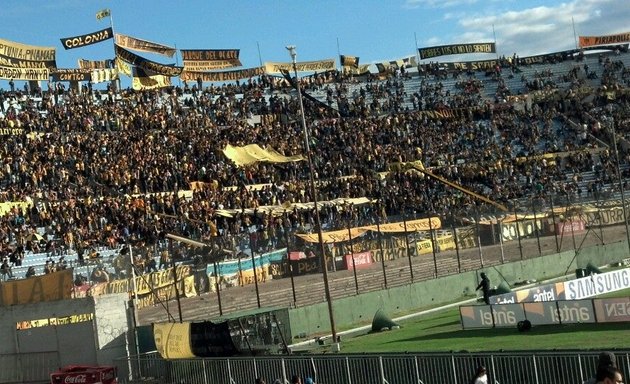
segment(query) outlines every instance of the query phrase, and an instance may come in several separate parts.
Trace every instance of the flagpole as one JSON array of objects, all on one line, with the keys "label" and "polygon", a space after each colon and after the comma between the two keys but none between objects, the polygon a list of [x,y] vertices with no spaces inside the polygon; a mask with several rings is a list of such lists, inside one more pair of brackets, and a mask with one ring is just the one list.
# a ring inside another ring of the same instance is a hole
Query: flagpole
[{"label": "flagpole", "polygon": [[496,53],[497,61],[499,58],[499,52],[497,48],[496,37],[495,28],[493,23],[492,25],[492,29],[494,42]]},{"label": "flagpole", "polygon": [[415,55],[417,59],[417,63],[419,66],[420,58],[419,53],[419,49],[416,32],[414,32],[415,48]]},{"label": "flagpole", "polygon": [[[113,39],[112,38],[113,44],[114,54],[114,58],[116,58],[116,39],[114,27],[113,18],[111,9],[109,9],[109,14],[110,28],[112,29]],[[116,79],[115,84],[117,84],[117,90],[119,93],[122,87],[120,78],[120,74],[118,74],[117,81]]]},{"label": "flagpole", "polygon": [[[179,67],[179,58],[178,54],[177,47],[176,43],[174,43],[175,53],[176,66]],[[181,76],[178,76],[178,82],[180,89],[182,84],[181,77]],[[204,93],[202,89],[199,89],[200,94]]]},{"label": "flagpole", "polygon": [[572,18],[572,25],[574,37],[575,45],[576,50],[579,49],[578,45],[578,41],[576,31],[574,19],[573,15]]},{"label": "flagpole", "polygon": [[257,43],[257,50],[258,52],[259,64],[261,68],[263,65],[261,53],[260,48],[259,42],[257,40],[256,45]]},{"label": "flagpole", "polygon": [[[337,36],[336,41],[338,57],[341,58],[340,50],[339,39]],[[343,69],[343,63],[341,63],[341,69]]]}]

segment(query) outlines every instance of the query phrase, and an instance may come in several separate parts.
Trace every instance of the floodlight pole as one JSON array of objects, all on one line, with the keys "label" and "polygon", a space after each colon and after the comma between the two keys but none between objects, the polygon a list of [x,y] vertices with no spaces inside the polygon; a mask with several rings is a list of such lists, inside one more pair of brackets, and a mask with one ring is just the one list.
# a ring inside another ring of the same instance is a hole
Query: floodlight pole
[{"label": "floodlight pole", "polygon": [[314,203],[315,221],[317,228],[319,247],[320,245],[321,261],[323,272],[323,279],[326,299],[328,307],[329,317],[333,343],[334,345],[338,342],[336,329],[329,283],[326,257],[325,248],[323,239],[321,222],[319,212],[317,194],[314,179],[314,170],[310,148],[309,132],[306,124],[305,115],[298,74],[296,60],[297,57],[296,48],[293,44],[286,47],[291,57],[295,78],[301,117],[301,121],[304,138],[305,150],[307,155],[307,159],[309,171],[309,176],[310,192]]}]

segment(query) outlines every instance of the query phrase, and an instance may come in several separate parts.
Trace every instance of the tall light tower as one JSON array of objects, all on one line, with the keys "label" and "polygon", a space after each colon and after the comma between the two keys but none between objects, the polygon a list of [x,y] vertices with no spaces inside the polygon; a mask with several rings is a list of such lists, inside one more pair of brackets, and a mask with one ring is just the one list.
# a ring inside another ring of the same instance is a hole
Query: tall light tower
[{"label": "tall light tower", "polygon": [[304,138],[304,146],[307,156],[309,171],[309,178],[310,190],[314,204],[315,218],[315,223],[317,227],[318,239],[320,248],[321,262],[323,269],[323,276],[325,292],[328,308],[330,324],[333,341],[333,345],[337,345],[337,335],[335,323],[329,283],[325,249],[322,232],[322,228],[319,214],[318,201],[314,178],[314,170],[310,148],[309,132],[307,128],[301,91],[298,75],[296,60],[297,57],[296,48],[293,44],[286,47],[291,57],[295,78],[301,116],[301,121]]}]

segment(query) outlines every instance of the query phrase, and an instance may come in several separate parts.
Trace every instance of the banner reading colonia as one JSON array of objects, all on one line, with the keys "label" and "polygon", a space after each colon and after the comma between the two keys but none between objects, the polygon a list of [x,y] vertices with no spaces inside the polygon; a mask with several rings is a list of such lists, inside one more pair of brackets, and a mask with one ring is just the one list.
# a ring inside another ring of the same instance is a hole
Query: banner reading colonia
[{"label": "banner reading colonia", "polygon": [[121,59],[128,63],[139,67],[145,70],[153,72],[162,75],[171,77],[178,76],[182,73],[183,68],[172,65],[167,65],[159,63],[146,59],[127,50],[115,44],[115,51],[116,57]]},{"label": "banner reading colonia", "polygon": [[161,54],[172,58],[176,51],[175,48],[169,47],[165,45],[160,44],[144,40],[129,36],[116,33],[115,36],[115,40],[116,44],[122,47],[139,51]]},{"label": "banner reading colonia", "polygon": [[[296,63],[296,67],[298,72],[316,72],[332,70],[336,69],[335,59],[325,59],[325,60],[302,62]],[[264,63],[265,72],[269,74],[277,74],[282,73],[282,70],[293,72],[293,63],[271,62]]]},{"label": "banner reading colonia", "polygon": [[426,59],[440,56],[461,54],[482,53],[496,53],[496,45],[493,41],[492,43],[477,43],[459,44],[436,46],[428,47],[419,49],[420,57],[422,59]]},{"label": "banner reading colonia", "polygon": [[627,32],[619,34],[614,35],[594,36],[579,36],[579,43],[580,47],[586,47],[599,45],[612,44],[616,44],[630,41],[630,32]]},{"label": "banner reading colonia", "polygon": [[113,31],[111,27],[105,29],[91,33],[83,35],[72,37],[62,38],[60,39],[62,44],[66,50],[71,49],[78,48],[94,44],[113,38]]}]

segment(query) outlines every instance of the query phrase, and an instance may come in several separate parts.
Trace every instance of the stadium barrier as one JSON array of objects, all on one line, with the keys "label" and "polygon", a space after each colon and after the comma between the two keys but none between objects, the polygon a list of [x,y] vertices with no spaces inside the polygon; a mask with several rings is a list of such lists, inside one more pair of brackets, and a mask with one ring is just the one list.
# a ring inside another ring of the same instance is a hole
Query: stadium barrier
[{"label": "stadium barrier", "polygon": [[[131,371],[128,377],[119,376],[119,383],[145,382],[176,383],[185,382],[190,384],[213,383],[253,383],[258,376],[269,382],[289,383],[293,375],[312,378],[316,383],[329,384],[371,384],[396,383],[422,384],[467,383],[479,364],[487,367],[489,382],[501,384],[544,384],[548,383],[565,384],[581,383],[594,375],[596,368],[599,351],[577,352],[555,352],[533,351],[529,352],[455,353],[427,353],[344,355],[327,355],[268,357],[206,358],[171,360],[164,360],[155,353],[119,359],[115,362],[121,372]],[[618,366],[627,378],[630,355],[630,351],[615,351]]]}]

